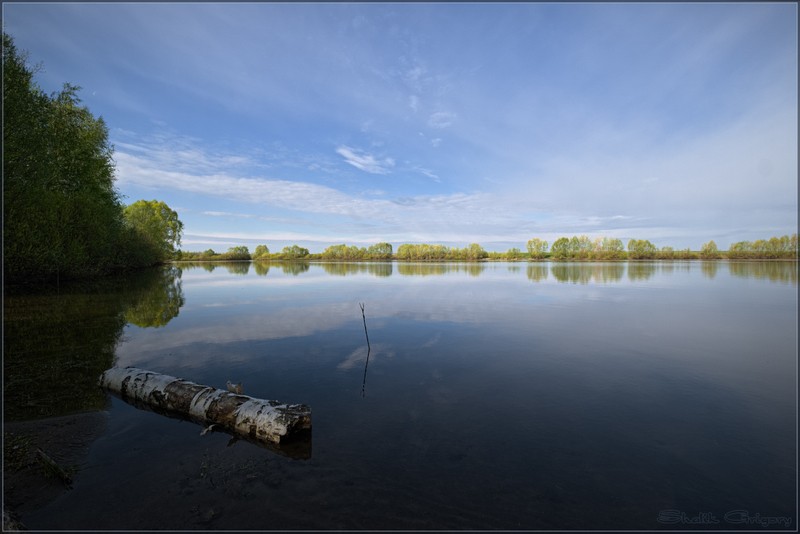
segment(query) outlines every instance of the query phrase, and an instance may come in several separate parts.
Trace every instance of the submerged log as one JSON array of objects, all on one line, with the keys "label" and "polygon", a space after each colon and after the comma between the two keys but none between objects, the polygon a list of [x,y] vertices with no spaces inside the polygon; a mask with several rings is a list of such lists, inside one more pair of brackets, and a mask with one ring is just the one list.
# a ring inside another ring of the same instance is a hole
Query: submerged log
[{"label": "submerged log", "polygon": [[[287,404],[271,400],[263,400],[194,383],[174,377],[132,367],[107,369],[100,377],[98,385],[116,394],[128,403],[170,416],[191,420],[206,426],[213,425],[233,435],[265,445],[272,449],[286,445],[290,447],[298,441],[308,443],[308,454],[310,458],[311,409],[303,404]],[[299,454],[289,453],[295,457],[305,457],[302,446]]]},{"label": "submerged log", "polygon": [[72,485],[72,477],[67,471],[45,453],[41,448],[37,447],[36,452],[37,459],[44,467],[46,473],[54,475],[62,481],[64,485],[71,489]]}]

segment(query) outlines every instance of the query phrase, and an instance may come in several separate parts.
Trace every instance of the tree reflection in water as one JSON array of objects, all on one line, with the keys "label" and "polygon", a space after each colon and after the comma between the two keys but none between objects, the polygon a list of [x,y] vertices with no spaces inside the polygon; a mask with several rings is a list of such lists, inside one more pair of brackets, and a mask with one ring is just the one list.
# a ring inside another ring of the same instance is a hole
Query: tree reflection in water
[{"label": "tree reflection in water", "polygon": [[303,262],[294,261],[290,262],[283,262],[280,264],[282,271],[286,274],[290,274],[294,276],[304,273],[308,271],[310,267],[308,262]]},{"label": "tree reflection in water", "polygon": [[[553,263],[551,266],[551,271],[554,277],[558,282],[565,283],[575,283],[586,284],[590,282],[601,283],[619,282],[623,277],[625,266],[620,263]],[[529,272],[529,278],[536,281],[534,276],[543,277],[541,273]],[[648,271],[642,270],[640,266],[633,276],[641,276]],[[647,276],[653,275],[650,271]],[[629,277],[632,276],[629,270]]]},{"label": "tree reflection in water", "polygon": [[391,262],[330,262],[321,264],[327,274],[343,276],[354,274],[366,273],[374,276],[383,277],[387,277],[393,275],[393,266]]},{"label": "tree reflection in water", "polygon": [[152,281],[138,289],[138,296],[125,312],[126,322],[141,327],[162,327],[179,314],[179,310],[185,303],[181,285],[181,270],[175,267],[170,267],[160,271],[160,276],[154,276]]},{"label": "tree reflection in water", "polygon": [[43,418],[82,411],[104,409],[108,398],[97,386],[98,377],[106,369],[114,365],[115,350],[127,322],[142,327],[162,327],[176,316],[184,302],[179,269],[172,266],[142,271],[120,277],[111,277],[67,285],[61,284],[60,288],[44,287],[22,293],[6,292],[4,300],[4,415],[7,421]]},{"label": "tree reflection in water", "polygon": [[788,284],[796,285],[798,281],[798,263],[795,261],[730,261],[728,264],[730,274],[737,277],[767,279],[773,282],[780,282]]}]

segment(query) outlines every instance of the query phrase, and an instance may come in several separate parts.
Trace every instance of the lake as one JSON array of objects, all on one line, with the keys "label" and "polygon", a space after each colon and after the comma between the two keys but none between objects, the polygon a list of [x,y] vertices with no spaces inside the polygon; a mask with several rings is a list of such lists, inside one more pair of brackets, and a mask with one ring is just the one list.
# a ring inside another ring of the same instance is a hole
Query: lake
[{"label": "lake", "polygon": [[[40,510],[21,519],[30,529],[690,529],[797,528],[796,504],[797,328],[797,262],[693,262],[646,263],[276,263],[182,264],[122,278],[34,293],[5,295],[5,420],[47,417],[88,410],[108,414],[75,478],[74,486]],[[97,376],[109,366],[134,366],[225,389],[226,381],[241,382],[245,395],[311,406],[313,417],[311,457],[298,460],[216,431],[201,436],[202,426],[136,408],[96,387]]]}]

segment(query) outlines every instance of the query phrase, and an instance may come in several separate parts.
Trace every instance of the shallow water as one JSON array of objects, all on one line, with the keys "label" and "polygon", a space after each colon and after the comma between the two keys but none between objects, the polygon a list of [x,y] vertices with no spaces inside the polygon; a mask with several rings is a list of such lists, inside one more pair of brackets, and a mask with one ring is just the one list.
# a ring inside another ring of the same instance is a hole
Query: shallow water
[{"label": "shallow water", "polygon": [[[36,328],[26,311],[33,306],[74,310],[67,298],[119,304],[87,306],[87,315],[62,314],[51,320],[56,338],[76,329],[102,330],[102,347],[117,339],[105,359],[85,364],[86,409],[108,409],[108,429],[93,444],[72,490],[22,521],[31,529],[615,529],[796,527],[797,262],[674,262],[670,263],[304,264],[192,264],[159,272],[147,290],[122,289],[6,299],[6,374],[22,375],[15,352],[35,353],[37,342],[22,343],[23,333]],[[245,395],[312,406],[313,448],[311,460],[294,460],[217,432],[200,437],[201,427],[138,409],[92,388],[98,369],[110,364],[144,368],[223,388],[227,380],[242,382]],[[45,401],[27,398],[12,387],[11,400],[36,407]],[[371,350],[367,367],[367,345],[359,302],[364,304]],[[86,349],[73,348],[70,367],[76,367]],[[65,356],[38,356],[51,366]],[[29,376],[43,371],[37,366],[25,369]]]}]

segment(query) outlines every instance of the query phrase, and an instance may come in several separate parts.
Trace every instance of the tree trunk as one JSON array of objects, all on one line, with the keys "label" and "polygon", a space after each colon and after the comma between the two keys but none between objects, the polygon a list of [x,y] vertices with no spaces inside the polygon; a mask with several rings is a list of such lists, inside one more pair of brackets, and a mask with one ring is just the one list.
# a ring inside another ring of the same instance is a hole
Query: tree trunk
[{"label": "tree trunk", "polygon": [[258,399],[194,383],[181,379],[132,367],[107,369],[100,377],[98,385],[117,394],[128,403],[160,413],[194,421],[204,425],[214,425],[235,436],[266,445],[273,450],[280,445],[294,441],[293,437],[308,441],[308,457],[310,457],[311,410],[308,406],[300,404],[286,404],[275,401]]}]

